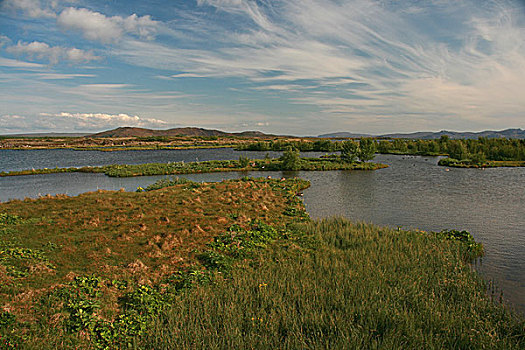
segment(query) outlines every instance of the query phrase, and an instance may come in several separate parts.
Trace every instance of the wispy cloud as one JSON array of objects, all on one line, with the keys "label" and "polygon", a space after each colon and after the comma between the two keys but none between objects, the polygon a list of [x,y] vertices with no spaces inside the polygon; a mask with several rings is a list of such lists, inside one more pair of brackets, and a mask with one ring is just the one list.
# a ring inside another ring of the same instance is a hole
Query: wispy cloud
[{"label": "wispy cloud", "polygon": [[12,68],[17,69],[39,69],[44,67],[44,65],[36,63],[17,60],[1,57],[0,58],[0,66]]}]

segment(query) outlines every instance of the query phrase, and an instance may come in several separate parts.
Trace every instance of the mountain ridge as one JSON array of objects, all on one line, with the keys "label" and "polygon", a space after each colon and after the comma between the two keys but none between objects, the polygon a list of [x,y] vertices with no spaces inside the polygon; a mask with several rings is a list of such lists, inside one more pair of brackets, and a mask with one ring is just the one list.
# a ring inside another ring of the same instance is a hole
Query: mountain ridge
[{"label": "mountain ridge", "polygon": [[336,138],[369,137],[394,138],[431,139],[438,139],[444,135],[448,136],[452,139],[477,139],[478,137],[497,138],[504,138],[525,139],[525,131],[520,128],[511,128],[499,131],[488,130],[479,132],[461,132],[442,130],[438,132],[425,132],[403,133],[392,133],[380,135],[359,134],[346,132],[336,132],[319,135],[320,138]]},{"label": "mountain ridge", "polygon": [[213,129],[208,129],[193,127],[187,127],[175,128],[164,130],[158,130],[133,127],[121,127],[114,129],[89,135],[87,137],[111,137],[115,138],[128,137],[171,137],[175,136],[212,137],[216,136],[219,137],[235,136],[240,137],[264,137],[273,136],[275,135],[266,134],[259,131],[248,131],[233,133],[231,133]]}]

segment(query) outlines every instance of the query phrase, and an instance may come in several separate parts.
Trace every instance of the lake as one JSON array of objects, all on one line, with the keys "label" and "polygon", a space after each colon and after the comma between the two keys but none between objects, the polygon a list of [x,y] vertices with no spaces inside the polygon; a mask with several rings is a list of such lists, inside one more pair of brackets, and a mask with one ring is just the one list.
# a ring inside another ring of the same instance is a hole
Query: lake
[{"label": "lake", "polygon": [[[486,255],[476,267],[489,281],[493,281],[503,290],[504,298],[522,312],[525,312],[525,168],[461,169],[438,167],[436,157],[425,157],[378,155],[374,161],[390,164],[389,168],[373,171],[289,172],[239,172],[183,175],[193,181],[217,181],[245,176],[264,176],[281,177],[297,176],[311,181],[311,187],[303,193],[304,202],[311,217],[318,218],[337,215],[356,221],[364,221],[386,226],[438,231],[451,228],[470,231],[477,240],[484,244]],[[43,168],[117,164],[134,164],[151,162],[186,161],[224,159],[238,159],[240,154],[255,158],[263,158],[267,152],[238,152],[231,149],[199,149],[195,150],[121,151],[115,152],[58,150],[10,151],[0,150],[0,171],[8,171],[35,168]],[[158,176],[127,178],[110,178],[101,174],[64,173],[0,178],[0,201],[60,193],[72,195],[99,189],[115,190],[122,188],[132,192],[139,186],[144,187],[166,176]],[[307,156],[319,156],[319,152]],[[271,157],[279,154],[270,152]]]}]

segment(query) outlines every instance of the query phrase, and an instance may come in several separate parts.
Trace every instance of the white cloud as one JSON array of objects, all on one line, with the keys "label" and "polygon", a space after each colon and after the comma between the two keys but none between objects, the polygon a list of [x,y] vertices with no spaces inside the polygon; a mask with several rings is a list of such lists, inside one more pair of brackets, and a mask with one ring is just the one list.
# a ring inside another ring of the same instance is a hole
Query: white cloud
[{"label": "white cloud", "polygon": [[4,115],[0,116],[0,133],[36,131],[100,131],[122,126],[152,128],[166,128],[169,124],[162,120],[150,118],[145,118],[134,115],[122,114],[88,113],[73,113],[63,112],[61,113],[42,113],[38,116]]},{"label": "white cloud", "polygon": [[30,58],[44,59],[48,60],[51,64],[55,64],[62,60],[78,63],[84,62],[88,62],[100,59],[101,58],[97,56],[91,51],[87,51],[75,48],[69,48],[57,46],[52,47],[45,43],[36,41],[29,43],[19,42],[17,44],[6,48],[6,51],[18,55],[26,55]]},{"label": "white cloud", "polygon": [[90,113],[73,113],[63,112],[56,114],[51,114],[41,113],[41,116],[46,117],[42,120],[46,120],[49,118],[56,120],[63,120],[68,125],[74,125],[74,128],[80,130],[102,130],[107,128],[127,126],[132,127],[138,127],[155,128],[164,127],[169,124],[162,120],[157,119],[140,117],[136,115],[120,114]]},{"label": "white cloud", "polygon": [[57,18],[57,24],[65,30],[74,30],[82,32],[84,37],[89,40],[98,41],[105,43],[110,43],[118,41],[126,34],[134,35],[143,39],[150,40],[154,38],[159,26],[159,22],[151,19],[151,15],[141,16],[133,14],[126,18],[118,16],[108,17],[101,13],[92,11],[84,8],[76,8],[70,7],[63,10]]},{"label": "white cloud", "polygon": [[2,7],[10,10],[21,11],[28,16],[34,18],[38,18],[43,17],[52,18],[56,17],[55,12],[48,8],[42,8],[41,4],[39,0],[4,0],[1,6]]}]

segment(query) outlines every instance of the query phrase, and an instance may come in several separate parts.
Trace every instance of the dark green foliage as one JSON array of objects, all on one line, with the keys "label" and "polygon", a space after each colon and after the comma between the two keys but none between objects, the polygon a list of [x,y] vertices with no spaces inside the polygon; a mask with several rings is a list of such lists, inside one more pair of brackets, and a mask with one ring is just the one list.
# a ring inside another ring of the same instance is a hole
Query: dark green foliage
[{"label": "dark green foliage", "polygon": [[457,230],[444,230],[436,234],[437,236],[443,239],[455,241],[459,242],[464,250],[464,255],[466,260],[471,261],[477,258],[482,256],[484,253],[483,245],[481,243],[477,243],[469,232],[464,230],[461,231]]},{"label": "dark green foliage", "polygon": [[208,250],[198,255],[198,259],[205,267],[209,269],[213,269],[217,270],[221,272],[226,272],[230,270],[232,266],[233,260],[230,256],[225,255],[213,250]]},{"label": "dark green foliage", "polygon": [[23,221],[19,216],[7,214],[8,213],[0,213],[0,227],[10,225],[15,225],[19,223],[23,222]]},{"label": "dark green foliage", "polygon": [[71,282],[69,286],[58,293],[62,294],[65,298],[64,310],[70,315],[66,323],[66,329],[71,332],[76,332],[83,330],[92,331],[97,323],[97,319],[93,313],[99,308],[99,303],[97,299],[100,295],[101,279],[93,276],[88,277],[77,277]]},{"label": "dark green foliage", "polygon": [[300,169],[301,165],[301,159],[298,150],[294,148],[290,147],[284,151],[284,152],[281,158],[280,157],[281,163],[281,170],[288,170],[295,171]]},{"label": "dark green foliage", "polygon": [[183,178],[175,177],[177,178],[168,178],[160,180],[159,180],[143,189],[138,190],[138,192],[146,191],[151,191],[172,186],[180,185],[184,185],[188,188],[196,188],[200,187],[200,184],[196,182]]},{"label": "dark green foliage", "polygon": [[236,150],[257,151],[284,151],[290,147],[298,150],[301,152],[334,152],[340,150],[340,143],[328,140],[304,141],[288,141],[279,140],[275,141],[260,141],[252,143],[237,145]]},{"label": "dark green foliage", "polygon": [[250,159],[249,157],[241,156],[239,156],[239,161],[238,159],[239,165],[239,166],[243,168],[248,166],[249,165],[251,160]]},{"label": "dark green foliage", "polygon": [[348,140],[350,141],[346,141],[342,142],[341,153],[341,159],[346,162],[354,162],[357,160],[359,153],[359,146],[356,142],[352,141]]},{"label": "dark green foliage", "polygon": [[434,156],[439,155],[447,155],[453,160],[441,162],[439,165],[473,167],[504,166],[525,166],[525,140],[498,138],[485,138],[481,137],[476,140],[472,139],[465,139],[451,140],[448,136],[444,135],[438,140],[408,140],[396,139],[392,141],[381,141],[377,143],[379,153],[426,155]]},{"label": "dark green foliage", "polygon": [[369,161],[375,158],[376,147],[375,142],[373,139],[367,138],[363,138],[360,142],[359,147],[358,156],[360,160],[364,162]]},{"label": "dark green foliage", "polygon": [[8,327],[14,325],[16,318],[14,315],[8,312],[4,311],[3,311],[1,312],[0,313],[0,329]]}]

